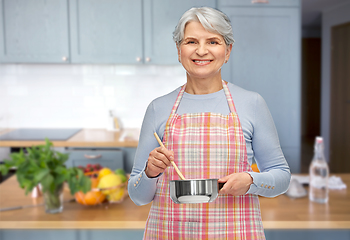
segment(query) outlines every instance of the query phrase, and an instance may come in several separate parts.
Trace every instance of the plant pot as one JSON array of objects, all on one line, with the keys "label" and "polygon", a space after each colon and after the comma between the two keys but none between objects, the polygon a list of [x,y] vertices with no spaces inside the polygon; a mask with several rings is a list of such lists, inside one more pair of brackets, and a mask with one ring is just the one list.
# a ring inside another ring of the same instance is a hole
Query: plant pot
[{"label": "plant pot", "polygon": [[51,213],[51,214],[55,213],[59,213],[63,211],[63,184],[60,186],[52,192],[51,191],[47,191],[43,192],[44,201],[45,205],[45,209],[46,213]]}]

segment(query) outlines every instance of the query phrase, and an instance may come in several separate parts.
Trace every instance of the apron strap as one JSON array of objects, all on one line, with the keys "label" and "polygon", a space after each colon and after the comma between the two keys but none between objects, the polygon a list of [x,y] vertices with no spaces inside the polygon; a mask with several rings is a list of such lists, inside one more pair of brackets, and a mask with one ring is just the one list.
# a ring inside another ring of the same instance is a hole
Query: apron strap
[{"label": "apron strap", "polygon": [[[230,112],[235,113],[236,113],[236,111],[232,97],[227,85],[225,81],[222,80],[223,87],[226,98],[229,106]],[[171,114],[173,115],[175,114],[177,110],[184,93],[185,92],[186,84],[184,84],[181,88],[174,105],[173,106]]]},{"label": "apron strap", "polygon": [[176,100],[174,105],[173,106],[172,110],[171,115],[174,115],[176,112],[181,100],[185,90],[186,86],[186,84],[184,84],[181,88]]},{"label": "apron strap", "polygon": [[225,81],[222,80],[224,92],[225,92],[226,97],[231,113],[236,113],[236,111],[232,96]]}]

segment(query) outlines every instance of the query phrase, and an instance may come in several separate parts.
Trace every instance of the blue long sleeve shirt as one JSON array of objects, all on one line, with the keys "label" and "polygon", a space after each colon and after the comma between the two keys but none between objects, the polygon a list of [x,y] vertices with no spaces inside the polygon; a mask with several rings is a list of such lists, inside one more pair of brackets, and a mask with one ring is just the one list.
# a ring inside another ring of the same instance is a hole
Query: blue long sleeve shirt
[{"label": "blue long sleeve shirt", "polygon": [[[250,164],[256,162],[261,173],[251,172],[247,172],[253,177],[253,183],[246,194],[254,194],[269,197],[274,197],[287,191],[290,180],[290,170],[286,160],[281,149],[276,129],[272,117],[266,104],[263,98],[257,93],[245,90],[231,83],[227,83],[229,88],[240,120],[246,144],[248,160]],[[128,190],[130,198],[138,205],[142,205],[150,203],[153,199],[156,191],[156,186],[159,176],[154,178],[148,178],[144,171],[147,161],[150,152],[159,145],[153,134],[155,131],[162,140],[166,123],[181,87],[179,87],[170,93],[154,100],[150,103],[146,111],[142,125],[140,135],[139,142],[135,156],[134,164],[128,184]],[[178,108],[177,113],[180,115],[186,113],[211,112],[219,113],[227,115],[230,111],[225,94],[223,89],[215,93],[200,95],[193,95],[185,92]]]}]

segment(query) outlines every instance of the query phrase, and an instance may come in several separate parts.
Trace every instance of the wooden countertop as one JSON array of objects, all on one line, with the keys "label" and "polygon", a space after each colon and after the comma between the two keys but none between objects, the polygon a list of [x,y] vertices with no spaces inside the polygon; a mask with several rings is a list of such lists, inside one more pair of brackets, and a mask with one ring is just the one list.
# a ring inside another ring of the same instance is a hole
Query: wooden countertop
[{"label": "wooden countertop", "polygon": [[[118,132],[108,131],[104,129],[83,129],[66,141],[51,141],[55,147],[137,147],[138,142],[138,138],[140,130],[138,129],[126,129]],[[0,140],[0,147],[27,147],[44,144],[44,141],[25,141],[17,140],[19,141]],[[16,129],[3,129],[0,133],[0,135],[7,133]]]},{"label": "wooden countertop", "polygon": [[[145,224],[151,204],[143,206],[136,206],[128,197],[120,204],[108,204],[92,207],[86,207],[74,202],[65,202],[63,212],[59,214],[46,214],[43,206],[0,212],[0,229],[144,229]],[[321,204],[310,202],[307,198],[291,199],[284,195],[279,196],[275,198],[268,198],[260,197],[263,224],[265,229],[350,229],[350,192],[347,188],[343,190],[330,190],[329,203],[325,204]],[[42,197],[33,200],[30,195],[24,196],[24,190],[20,189],[16,178],[13,176],[0,185],[0,208],[28,205],[35,203],[42,203]],[[335,176],[340,176],[349,188],[350,184],[350,174],[338,174]],[[66,188],[65,195],[65,201],[73,199]]]}]

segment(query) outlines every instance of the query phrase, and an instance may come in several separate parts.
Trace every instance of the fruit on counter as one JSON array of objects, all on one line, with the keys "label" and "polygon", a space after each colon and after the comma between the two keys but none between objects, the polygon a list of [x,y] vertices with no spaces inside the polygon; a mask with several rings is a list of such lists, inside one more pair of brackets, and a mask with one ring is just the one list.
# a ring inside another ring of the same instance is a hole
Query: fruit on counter
[{"label": "fruit on counter", "polygon": [[124,169],[120,168],[115,170],[115,174],[118,174],[125,175],[125,173]]},{"label": "fruit on counter", "polygon": [[98,175],[98,179],[101,180],[101,178],[114,172],[110,169],[105,167],[106,168],[102,168],[99,172]]},{"label": "fruit on counter", "polygon": [[98,172],[102,169],[104,168],[99,164],[87,164],[86,167],[80,166],[77,167],[81,169],[82,169],[84,173],[91,172]]},{"label": "fruit on counter", "polygon": [[115,170],[115,174],[120,176],[122,180],[122,183],[125,183],[127,181],[127,177],[125,172],[124,169],[120,168]]},{"label": "fruit on counter", "polygon": [[[122,180],[119,175],[117,175],[113,173],[111,173],[101,178],[98,185],[98,188],[103,189],[107,188],[111,188],[122,184]],[[108,195],[109,194],[114,190],[112,189],[102,190],[103,193]]]},{"label": "fruit on counter", "polygon": [[[102,203],[106,198],[106,194],[105,196],[102,192],[92,190],[84,194],[81,190],[74,195],[77,202],[84,205],[94,205]],[[91,183],[91,189],[97,188],[99,181],[97,177],[97,175],[95,171],[91,172],[86,172],[85,175],[90,177]]]},{"label": "fruit on counter", "polygon": [[117,190],[111,193],[107,196],[109,202],[117,202],[121,201],[125,193],[125,189],[126,188],[122,187]]},{"label": "fruit on counter", "polygon": [[107,195],[107,197],[108,201],[112,202],[116,202],[121,200],[124,195],[125,188],[121,178],[120,175],[114,174],[116,173],[111,173],[101,178],[99,182],[98,187],[100,189],[102,189],[102,193]]},{"label": "fruit on counter", "polygon": [[80,191],[75,194],[75,198],[77,202],[83,205],[93,206],[101,203],[106,199],[106,196],[102,193],[98,191],[94,192],[95,191],[90,191],[85,194],[82,192]]}]

